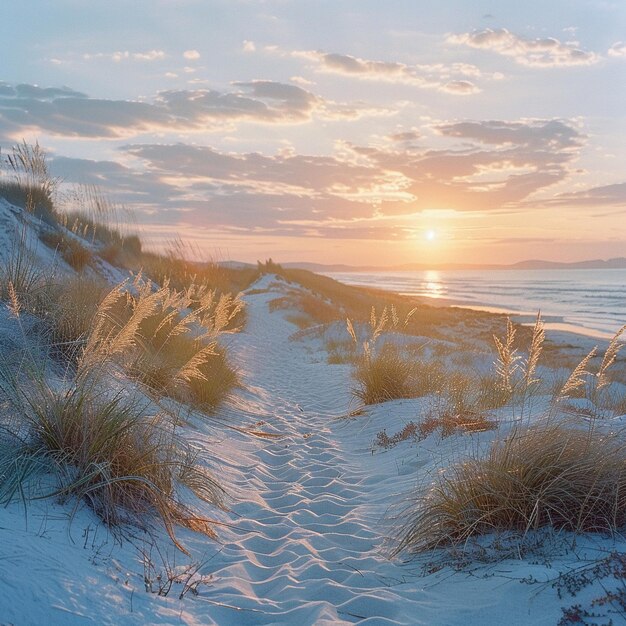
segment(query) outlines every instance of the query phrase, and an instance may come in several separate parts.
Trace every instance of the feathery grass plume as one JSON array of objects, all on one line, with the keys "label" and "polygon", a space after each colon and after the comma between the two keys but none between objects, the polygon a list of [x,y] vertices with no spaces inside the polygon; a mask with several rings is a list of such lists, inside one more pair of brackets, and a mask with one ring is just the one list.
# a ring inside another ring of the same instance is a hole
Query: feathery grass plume
[{"label": "feathery grass plume", "polygon": [[78,364],[78,376],[87,376],[91,370],[100,366],[107,366],[113,361],[119,363],[131,376],[157,395],[163,395],[207,409],[214,409],[232,390],[238,381],[235,371],[230,367],[224,349],[219,347],[217,341],[223,334],[237,331],[232,324],[244,303],[227,293],[217,297],[215,291],[205,290],[176,291],[167,284],[157,288],[139,276],[131,284],[123,283],[114,289],[103,299],[95,313],[93,326]]},{"label": "feathery grass plume", "polygon": [[347,330],[350,336],[355,344],[358,344],[358,340],[352,322],[348,317],[346,320],[346,324]]},{"label": "feathery grass plume", "polygon": [[557,401],[570,397],[584,389],[588,378],[592,375],[588,368],[589,363],[595,356],[597,352],[597,346],[594,346],[590,352],[584,357],[572,372],[558,394]]},{"label": "feathery grass plume", "polygon": [[15,318],[19,318],[21,309],[21,305],[18,297],[12,282],[9,282],[7,292],[8,290],[8,303],[7,305],[11,313]]},{"label": "feathery grass plume", "polygon": [[610,384],[607,372],[615,361],[619,352],[623,348],[623,344],[619,340],[626,329],[626,325],[623,325],[617,332],[612,339],[605,353],[599,370],[596,375],[596,381],[595,390],[598,391]]},{"label": "feathery grass plume", "polygon": [[518,355],[514,345],[516,330],[509,317],[507,320],[507,325],[506,334],[503,340],[494,335],[493,337],[497,351],[496,372],[501,388],[511,396],[514,389],[514,377],[519,367],[520,355]]},{"label": "feathery grass plume", "polygon": [[532,337],[527,357],[523,359],[521,367],[523,375],[520,406],[521,404],[520,417],[523,417],[526,403],[532,391],[540,381],[536,376],[537,367],[543,349],[543,345],[545,338],[545,330],[543,321],[539,311],[533,328]]},{"label": "feathery grass plume", "polygon": [[610,434],[581,430],[559,423],[545,422],[534,426],[514,430],[506,439],[494,442],[486,457],[472,456],[463,462],[452,466],[437,477],[425,495],[420,495],[406,525],[402,528],[396,552],[406,550],[417,552],[447,546],[464,546],[470,538],[496,532],[514,532],[523,538],[529,531],[548,526],[561,530],[580,532],[615,532],[626,524],[626,449],[622,433]]},{"label": "feathery grass plume", "polygon": [[535,374],[545,338],[545,333],[544,324],[539,311],[533,329],[531,342],[527,358],[523,361],[522,365],[524,380],[524,387],[527,389],[541,381],[535,377]]}]

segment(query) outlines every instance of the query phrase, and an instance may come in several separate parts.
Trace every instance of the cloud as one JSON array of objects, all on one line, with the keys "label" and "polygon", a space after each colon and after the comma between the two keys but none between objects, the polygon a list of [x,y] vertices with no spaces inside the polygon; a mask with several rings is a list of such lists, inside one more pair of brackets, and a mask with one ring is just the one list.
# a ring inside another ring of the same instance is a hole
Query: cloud
[{"label": "cloud", "polygon": [[608,55],[612,57],[622,58],[626,58],[626,43],[621,41],[615,43],[610,47],[608,51]]},{"label": "cloud", "polygon": [[[291,149],[271,155],[254,152],[227,152],[214,147],[185,144],[134,143],[121,147],[122,162],[58,158],[53,159],[53,172],[67,181],[98,184],[111,193],[116,200],[139,209],[140,221],[163,229],[167,223],[180,229],[183,220],[190,232],[207,229],[222,233],[254,233],[272,236],[324,237],[331,239],[403,240],[414,235],[417,214],[454,209],[456,215],[527,211],[554,205],[619,205],[626,195],[626,184],[593,189],[573,194],[550,195],[550,186],[565,180],[586,139],[575,127],[560,119],[508,121],[504,120],[447,122],[432,127],[439,135],[436,151],[424,145],[428,137],[415,128],[400,129],[377,145],[338,144],[334,152],[325,156],[300,154]],[[310,98],[284,85],[275,85],[262,81],[253,85],[250,95],[255,98],[276,98],[302,111],[311,106]],[[179,101],[168,95],[168,107],[182,116],[191,104],[182,93]]]},{"label": "cloud", "polygon": [[85,53],[83,56],[84,61],[104,59],[113,61],[117,63],[130,60],[141,61],[153,61],[165,59],[166,55],[165,52],[161,50],[151,50],[142,52],[118,51],[107,53]]},{"label": "cloud", "polygon": [[236,90],[227,93],[206,89],[161,91],[149,101],[114,100],[91,98],[84,94],[67,88],[41,88],[37,86],[0,84],[0,130],[7,136],[19,134],[25,127],[58,136],[81,137],[122,138],[152,132],[206,132],[224,129],[226,125],[244,121],[265,124],[287,124],[308,122],[316,116],[327,119],[353,119],[367,115],[393,112],[366,106],[362,103],[339,103],[325,100],[299,86],[264,80],[233,83]]},{"label": "cloud", "polygon": [[519,36],[506,29],[492,29],[488,28],[470,33],[454,34],[447,36],[447,42],[459,45],[465,45],[479,49],[489,50],[501,55],[514,58],[518,64],[530,67],[540,67],[547,68],[552,67],[585,66],[592,65],[598,62],[601,57],[593,52],[582,50],[576,43],[562,42],[554,38],[538,38],[532,39]]},{"label": "cloud", "polygon": [[285,52],[276,47],[266,47],[266,51],[276,54],[305,59],[314,63],[318,71],[326,73],[347,76],[357,79],[402,84],[459,95],[477,94],[481,89],[470,78],[478,78],[483,75],[478,67],[466,63],[422,65],[408,65],[397,62],[375,61],[344,54],[307,50]]},{"label": "cloud", "polygon": [[255,41],[244,40],[242,46],[242,51],[245,52],[252,52],[256,51],[256,46],[254,42]]},{"label": "cloud", "polygon": [[458,122],[447,124],[441,124],[434,127],[438,132],[446,136],[474,140],[484,144],[527,146],[538,150],[543,149],[552,149],[557,153],[565,150],[581,148],[584,138],[575,128],[560,120],[547,120],[523,121],[512,122],[504,121],[480,121]]},{"label": "cloud", "polygon": [[200,54],[197,50],[193,49],[194,50],[187,50],[183,52],[183,57],[188,60],[196,60],[200,59],[201,55]]},{"label": "cloud", "polygon": [[626,214],[626,182],[608,185],[595,187],[582,191],[559,194],[548,202],[552,206],[592,207],[603,206],[616,206],[621,208],[622,212]]}]

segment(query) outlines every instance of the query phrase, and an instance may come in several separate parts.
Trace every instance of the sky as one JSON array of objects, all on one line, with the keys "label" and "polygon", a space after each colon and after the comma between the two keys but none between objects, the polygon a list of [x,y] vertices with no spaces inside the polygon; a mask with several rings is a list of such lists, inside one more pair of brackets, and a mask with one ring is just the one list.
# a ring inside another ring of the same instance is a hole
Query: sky
[{"label": "sky", "polygon": [[466,263],[511,263],[526,259],[565,261],[626,256],[626,3],[622,0],[442,0],[438,2],[415,0],[107,0],[25,0],[0,6],[0,145],[5,153],[18,141],[37,142],[48,152],[52,171],[63,180],[63,189],[96,184],[112,201],[131,210],[147,244],[157,248],[180,236],[199,256],[215,259],[301,261],[371,265]]}]

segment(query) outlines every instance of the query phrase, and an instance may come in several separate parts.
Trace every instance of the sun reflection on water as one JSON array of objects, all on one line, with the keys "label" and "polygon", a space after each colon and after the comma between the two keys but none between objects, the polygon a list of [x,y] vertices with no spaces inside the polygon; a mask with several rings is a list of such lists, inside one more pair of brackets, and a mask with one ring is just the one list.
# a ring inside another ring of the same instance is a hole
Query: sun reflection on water
[{"label": "sun reflection on water", "polygon": [[433,270],[425,272],[424,281],[424,295],[433,298],[441,298],[444,294],[444,288],[441,279],[440,273]]}]

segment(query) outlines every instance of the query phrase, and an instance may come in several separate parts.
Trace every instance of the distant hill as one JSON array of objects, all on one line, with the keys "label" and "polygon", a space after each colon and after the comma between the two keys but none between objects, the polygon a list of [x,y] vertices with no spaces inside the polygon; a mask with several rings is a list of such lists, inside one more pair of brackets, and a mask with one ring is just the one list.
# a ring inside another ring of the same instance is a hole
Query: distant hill
[{"label": "distant hill", "polygon": [[570,263],[536,260],[528,260],[509,265],[487,264],[444,264],[435,266],[422,264],[406,264],[391,266],[353,266],[342,264],[323,264],[302,262],[282,263],[283,267],[305,269],[316,272],[356,272],[379,271],[422,271],[429,270],[486,269],[528,270],[533,269],[626,269],[626,257],[619,257],[606,260],[597,259]]},{"label": "distant hill", "polygon": [[[456,270],[461,269],[477,270],[490,269],[522,270],[561,269],[626,269],[626,257],[619,257],[606,260],[599,259],[568,263],[539,260],[527,260],[508,265],[488,264],[452,264],[430,265],[414,263],[389,266],[355,266],[344,264],[325,264],[306,262],[297,262],[279,263],[285,268],[305,269],[314,272],[347,272],[396,271]],[[257,265],[238,261],[231,260],[220,262],[219,265],[235,269],[252,268]]]}]

